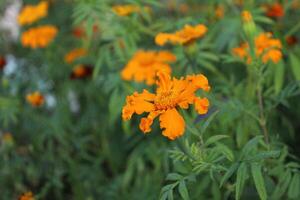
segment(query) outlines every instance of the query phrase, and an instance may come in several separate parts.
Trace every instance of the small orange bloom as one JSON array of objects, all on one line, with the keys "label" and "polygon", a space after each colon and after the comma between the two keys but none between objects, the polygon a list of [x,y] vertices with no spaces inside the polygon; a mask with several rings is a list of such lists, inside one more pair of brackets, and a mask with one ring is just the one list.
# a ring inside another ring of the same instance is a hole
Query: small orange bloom
[{"label": "small orange bloom", "polygon": [[281,4],[279,3],[275,3],[269,6],[267,6],[266,14],[268,17],[275,18],[279,18],[284,16],[284,10]]},{"label": "small orange bloom", "polygon": [[40,26],[33,28],[32,28],[27,31],[22,33],[21,40],[22,44],[24,47],[39,48],[43,48],[47,46],[54,38],[56,35],[58,31],[56,27],[51,25],[42,25],[44,26]]},{"label": "small orange bloom", "polygon": [[218,7],[215,8],[215,15],[217,19],[221,19],[225,16],[224,15],[225,10],[223,5],[220,4],[216,6]]},{"label": "small orange bloom", "polygon": [[[282,52],[281,51],[282,45],[280,41],[281,40],[271,38],[273,34],[269,33],[260,33],[255,39],[255,50],[256,56],[261,57],[263,63],[267,63],[268,61],[272,61],[273,63],[277,63],[281,60],[282,56]],[[248,43],[244,43],[239,47],[237,47],[232,50],[234,55],[236,55],[241,58],[246,60],[248,64],[251,63],[252,58],[251,57],[249,53],[249,45]]]},{"label": "small orange bloom", "polygon": [[184,28],[174,33],[160,33],[155,37],[155,41],[157,45],[162,46],[169,42],[173,44],[182,44],[180,45],[186,44],[192,42],[197,39],[203,37],[207,31],[207,27],[205,25],[201,24],[194,26],[189,25],[185,25]]},{"label": "small orange bloom", "polygon": [[127,4],[129,5],[117,5],[112,7],[113,11],[119,16],[127,16],[133,13],[141,12],[139,11],[141,10],[139,6],[133,5]]},{"label": "small orange bloom", "polygon": [[183,135],[185,128],[185,122],[183,118],[177,110],[179,108],[188,109],[190,104],[194,104],[196,111],[200,114],[206,114],[209,106],[209,102],[207,98],[203,98],[197,97],[195,93],[200,89],[208,92],[210,88],[207,78],[201,74],[188,76],[185,78],[177,79],[175,78],[171,79],[170,75],[162,71],[158,73],[157,89],[155,94],[149,92],[145,90],[141,93],[134,92],[133,95],[126,97],[126,104],[123,108],[122,115],[123,120],[130,120],[134,113],[138,114],[149,113],[147,117],[142,117],[139,127],[144,133],[150,132],[153,121],[156,117],[159,117],[160,124],[160,128],[164,129],[162,134],[172,140]]},{"label": "small orange bloom", "polygon": [[35,199],[32,192],[27,192],[23,194],[19,197],[19,200],[35,200]]},{"label": "small orange bloom", "polygon": [[6,65],[6,61],[5,57],[4,57],[0,55],[0,70],[4,69],[5,65]]},{"label": "small orange bloom", "polygon": [[245,12],[244,10],[241,14],[243,22],[247,22],[245,23],[252,21],[252,16],[250,12],[245,10]]},{"label": "small orange bloom", "polygon": [[176,61],[176,56],[171,53],[167,51],[161,51],[157,52],[153,51],[138,51],[128,63],[124,68],[121,73],[121,75],[122,79],[127,80],[134,80],[138,82],[141,82],[146,81],[146,84],[151,85],[155,83],[155,78],[158,71],[164,71],[169,74],[171,73],[171,68],[169,64],[168,63]]},{"label": "small orange bloom", "polygon": [[87,54],[87,50],[83,48],[78,48],[74,49],[67,53],[64,57],[65,62],[70,64],[71,63],[75,61],[73,60],[75,60],[86,55]]},{"label": "small orange bloom", "polygon": [[31,93],[26,96],[26,98],[27,102],[31,104],[31,105],[35,107],[39,107],[39,106],[43,105],[44,101],[44,97],[40,92],[36,91],[36,92]]},{"label": "small orange bloom", "polygon": [[81,65],[83,64],[75,66],[71,74],[70,78],[73,79],[81,79],[86,78],[92,75],[93,68],[91,66],[87,65]]},{"label": "small orange bloom", "polygon": [[47,16],[48,12],[48,2],[46,1],[41,1],[39,4],[35,5],[28,5],[23,8],[20,13],[18,17],[18,23],[21,25],[29,25],[46,16]]}]

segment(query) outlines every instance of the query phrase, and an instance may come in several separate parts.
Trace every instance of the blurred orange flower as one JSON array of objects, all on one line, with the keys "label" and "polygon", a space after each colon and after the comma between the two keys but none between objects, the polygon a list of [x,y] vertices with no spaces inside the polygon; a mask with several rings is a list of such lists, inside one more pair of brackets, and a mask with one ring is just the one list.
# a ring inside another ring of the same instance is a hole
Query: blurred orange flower
[{"label": "blurred orange flower", "polygon": [[186,44],[192,42],[197,39],[203,37],[207,31],[207,27],[206,26],[202,24],[199,24],[195,26],[187,25],[185,25],[184,28],[174,33],[160,33],[155,37],[155,41],[157,45],[162,46],[169,42],[173,44]]},{"label": "blurred orange flower", "polygon": [[78,48],[74,49],[67,53],[64,57],[65,62],[70,64],[71,63],[78,58],[85,56],[87,54],[87,50],[83,48]]},{"label": "blurred orange flower", "polygon": [[223,5],[219,4],[215,9],[215,15],[217,19],[222,19],[224,17],[225,9]]},{"label": "blurred orange flower", "polygon": [[244,11],[243,10],[241,14],[243,22],[248,22],[252,21],[252,15],[249,11],[245,10]]},{"label": "blurred orange flower", "polygon": [[40,92],[36,91],[36,92],[31,93],[26,96],[26,98],[27,102],[31,104],[31,105],[35,107],[39,107],[39,106],[43,105],[44,101],[44,97]]},{"label": "blurred orange flower", "polygon": [[155,83],[155,77],[158,71],[164,71],[169,74],[171,73],[171,68],[169,64],[168,63],[176,61],[176,56],[173,54],[167,51],[157,51],[159,52],[151,51],[143,51],[139,50],[141,51],[136,52],[134,56],[133,57],[124,68],[121,73],[121,75],[122,79],[127,80],[134,80],[138,82],[141,82],[146,81],[146,84],[151,85]]},{"label": "blurred orange flower", "polygon": [[86,78],[92,75],[93,68],[91,66],[87,65],[82,65],[83,64],[79,65],[76,65],[73,70],[70,77],[72,79],[81,79]]},{"label": "blurred orange flower", "polygon": [[127,16],[133,13],[141,12],[139,11],[141,10],[139,6],[133,5],[127,4],[129,5],[116,5],[112,7],[113,10],[117,15],[122,16]]},{"label": "blurred orange flower", "polygon": [[151,126],[155,118],[159,116],[160,126],[163,130],[162,134],[172,140],[183,135],[185,128],[185,122],[182,116],[178,113],[177,108],[188,109],[190,104],[194,104],[196,111],[200,114],[206,114],[209,106],[209,102],[207,98],[201,98],[196,96],[196,91],[200,89],[208,92],[210,88],[207,78],[201,74],[188,76],[185,78],[177,79],[175,78],[171,79],[170,75],[162,71],[158,73],[158,80],[156,83],[157,87],[156,94],[151,93],[144,89],[142,93],[134,92],[132,96],[127,96],[126,100],[126,104],[123,108],[122,115],[123,120],[130,120],[133,114],[135,113],[139,115],[145,113],[149,113],[147,117],[142,117],[139,127],[145,134],[151,131]]},{"label": "blurred orange flower", "polygon": [[42,25],[44,26],[40,26],[33,28],[32,28],[27,31],[22,33],[21,40],[22,44],[24,47],[39,48],[43,48],[47,46],[54,38],[56,35],[58,31],[58,30],[55,26],[49,25]]},{"label": "blurred orange flower", "polygon": [[19,200],[35,200],[35,199],[32,192],[27,192],[23,194],[19,197]]},{"label": "blurred orange flower", "polygon": [[[279,39],[273,39],[271,33],[260,33],[255,39],[255,52],[256,56],[261,57],[263,63],[267,63],[268,61],[272,61],[273,63],[277,63],[281,60],[282,56],[282,52],[281,51],[282,45]],[[249,53],[249,44],[245,43],[244,43],[239,47],[233,48],[233,54],[243,59],[246,59],[247,64],[251,63],[251,57]]]},{"label": "blurred orange flower", "polygon": [[241,58],[246,60],[247,64],[250,64],[251,62],[251,57],[250,57],[248,52],[249,48],[249,47],[248,43],[243,43],[238,47],[236,47],[232,49],[233,54]]},{"label": "blurred orange flower", "polygon": [[278,3],[275,3],[266,7],[266,14],[268,17],[275,18],[279,18],[284,16],[284,11],[283,7],[280,3],[276,2]]},{"label": "blurred orange flower", "polygon": [[18,17],[18,23],[21,25],[29,25],[46,16],[47,16],[48,12],[48,2],[46,1],[41,1],[39,4],[35,5],[28,5],[23,8],[20,13]]}]

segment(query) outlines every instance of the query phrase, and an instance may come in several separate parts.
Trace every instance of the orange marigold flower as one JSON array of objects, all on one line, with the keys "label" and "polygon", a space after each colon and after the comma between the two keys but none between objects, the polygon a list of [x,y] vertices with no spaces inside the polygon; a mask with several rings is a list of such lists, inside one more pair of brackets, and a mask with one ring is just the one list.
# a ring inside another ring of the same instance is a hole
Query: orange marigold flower
[{"label": "orange marigold flower", "polygon": [[72,79],[83,79],[88,77],[92,75],[93,69],[93,67],[89,65],[85,65],[81,64],[82,65],[77,65],[74,67],[70,77]]},{"label": "orange marigold flower", "polygon": [[151,51],[143,51],[141,50],[135,53],[135,54],[121,72],[121,75],[122,79],[127,80],[134,80],[138,82],[142,82],[145,81],[147,85],[151,85],[155,83],[155,78],[158,71],[164,71],[169,74],[171,73],[171,68],[169,64],[168,63],[176,61],[176,56],[173,54],[167,51],[157,51],[159,52]]},{"label": "orange marigold flower", "polygon": [[245,12],[244,10],[241,14],[243,22],[247,22],[245,23],[252,21],[252,16],[250,12],[245,10]]},{"label": "orange marigold flower", "polygon": [[32,192],[27,192],[23,194],[19,197],[19,200],[35,200],[35,199]]},{"label": "orange marigold flower", "polygon": [[[266,62],[271,61],[274,63],[278,63],[281,59],[282,57],[282,53],[281,51],[282,45],[279,39],[273,39],[271,33],[260,33],[255,39],[255,50],[256,56],[261,57],[263,63],[268,63]],[[248,64],[251,63],[251,57],[249,53],[249,45],[248,43],[244,43],[239,47],[237,47],[232,50],[234,54],[241,58],[246,60]]]},{"label": "orange marigold flower", "polygon": [[47,16],[48,12],[48,2],[46,1],[41,1],[39,4],[35,5],[28,5],[23,8],[20,13],[18,17],[18,23],[21,25],[27,25],[31,24],[44,17]]},{"label": "orange marigold flower", "polygon": [[123,108],[122,115],[123,120],[130,120],[134,113],[138,114],[149,113],[147,117],[142,118],[139,126],[140,130],[146,133],[150,132],[153,121],[156,117],[159,117],[160,124],[160,128],[164,129],[162,134],[172,140],[183,135],[185,128],[185,122],[182,116],[177,112],[177,108],[188,109],[191,104],[194,104],[196,111],[200,114],[204,114],[208,112],[209,102],[207,98],[201,98],[196,96],[196,91],[200,89],[208,92],[210,88],[207,78],[201,74],[188,76],[185,78],[177,79],[175,78],[171,79],[170,75],[162,71],[158,73],[157,89],[155,94],[149,92],[145,90],[141,93],[136,92],[126,98],[126,104]]},{"label": "orange marigold flower", "polygon": [[44,97],[40,92],[36,91],[36,92],[31,93],[26,96],[26,98],[27,102],[31,104],[31,105],[35,107],[39,107],[39,106],[43,105],[44,101]]},{"label": "orange marigold flower", "polygon": [[24,47],[39,48],[43,48],[47,46],[54,38],[56,35],[58,31],[56,27],[51,25],[45,25],[33,28],[32,28],[22,34],[21,39],[22,44]]},{"label": "orange marigold flower", "polygon": [[182,44],[180,45],[186,44],[192,42],[197,39],[203,37],[207,31],[207,27],[205,25],[201,24],[194,26],[189,25],[185,25],[184,28],[174,33],[160,33],[155,37],[155,41],[157,45],[162,46],[169,42],[173,44]]},{"label": "orange marigold flower", "polygon": [[283,7],[280,3],[276,2],[278,3],[275,3],[271,5],[267,6],[266,13],[267,16],[273,18],[279,18],[284,16],[284,11]]},{"label": "orange marigold flower", "polygon": [[122,16],[127,16],[133,13],[141,12],[139,11],[141,10],[139,6],[133,5],[127,4],[129,5],[117,5],[112,7],[113,10],[117,15]]},{"label": "orange marigold flower", "polygon": [[83,48],[78,48],[74,49],[67,53],[64,57],[65,62],[70,64],[71,63],[75,61],[73,60],[75,60],[86,55],[87,54],[87,50]]},{"label": "orange marigold flower", "polygon": [[4,57],[0,55],[0,70],[4,69],[5,65],[6,65],[6,61],[5,57]]}]

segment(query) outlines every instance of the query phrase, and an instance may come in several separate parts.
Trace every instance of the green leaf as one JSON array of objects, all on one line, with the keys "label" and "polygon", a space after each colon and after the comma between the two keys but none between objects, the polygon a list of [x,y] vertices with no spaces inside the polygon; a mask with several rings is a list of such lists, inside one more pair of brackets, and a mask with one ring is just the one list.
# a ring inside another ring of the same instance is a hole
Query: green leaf
[{"label": "green leaf", "polygon": [[168,200],[173,200],[174,199],[173,196],[173,190],[169,190],[168,193]]},{"label": "green leaf", "polygon": [[275,94],[280,94],[278,93],[282,90],[283,86],[284,78],[284,73],[285,67],[283,61],[279,62],[275,67],[275,73],[274,82]]},{"label": "green leaf", "polygon": [[284,194],[286,191],[289,185],[291,178],[292,178],[291,173],[288,169],[287,171],[283,173],[280,177],[279,182],[276,187],[275,190],[272,195],[272,199],[281,199],[281,198]]},{"label": "green leaf", "polygon": [[300,177],[299,173],[295,173],[293,177],[289,186],[288,195],[288,197],[292,199],[296,199],[299,196],[300,192]]},{"label": "green leaf", "polygon": [[179,180],[183,178],[182,175],[175,173],[170,173],[169,175],[168,173],[166,180],[174,181]]},{"label": "green leaf", "polygon": [[189,196],[188,191],[186,187],[185,181],[183,180],[181,181],[180,181],[178,189],[181,196],[184,200],[188,200],[190,199]]},{"label": "green leaf", "polygon": [[236,189],[235,198],[236,200],[240,199],[244,186],[245,183],[247,178],[247,167],[245,163],[241,163],[239,167],[237,172],[236,185]]},{"label": "green leaf", "polygon": [[250,151],[254,149],[257,145],[259,141],[264,137],[262,136],[257,136],[253,138],[244,146],[244,148],[242,150],[241,157],[248,155]]},{"label": "green leaf", "polygon": [[280,151],[278,150],[274,150],[276,151],[268,151],[259,153],[249,158],[248,160],[253,161],[258,161],[269,158],[275,158],[279,156],[280,155]]},{"label": "green leaf", "polygon": [[234,159],[234,156],[230,148],[229,149],[226,145],[219,143],[217,145],[218,150],[225,156],[226,156],[227,159],[231,161],[235,160]]},{"label": "green leaf", "polygon": [[239,163],[234,163],[227,171],[223,177],[220,184],[220,187],[222,187],[225,182],[229,179],[238,168],[239,167]]},{"label": "green leaf", "polygon": [[297,81],[300,81],[300,62],[299,58],[292,53],[289,54],[290,63],[292,70],[293,73]]},{"label": "green leaf", "polygon": [[261,165],[257,163],[252,163],[251,166],[251,171],[254,182],[257,190],[260,197],[260,199],[265,200],[267,199],[267,194],[265,186],[264,180],[261,169]]},{"label": "green leaf", "polygon": [[216,112],[212,113],[202,126],[200,131],[201,133],[201,135],[205,132],[209,125],[219,112],[220,111],[214,111]]},{"label": "green leaf", "polygon": [[215,143],[220,140],[226,138],[230,137],[226,135],[216,135],[211,137],[205,142],[205,146],[208,146]]}]

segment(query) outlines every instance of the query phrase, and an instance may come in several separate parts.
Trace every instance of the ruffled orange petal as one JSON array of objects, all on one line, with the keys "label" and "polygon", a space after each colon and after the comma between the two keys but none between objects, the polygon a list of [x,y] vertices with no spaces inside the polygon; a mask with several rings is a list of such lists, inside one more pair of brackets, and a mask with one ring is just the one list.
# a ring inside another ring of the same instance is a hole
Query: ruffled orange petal
[{"label": "ruffled orange petal", "polygon": [[150,112],[154,110],[154,104],[149,101],[154,101],[155,95],[151,93],[150,93],[146,90],[145,89],[142,93],[138,93],[136,92],[132,95],[127,97],[126,100],[126,104],[123,108],[122,113],[122,118],[125,120],[129,120],[134,113],[139,114],[141,114],[145,112]]},{"label": "ruffled orange petal", "polygon": [[150,112],[148,116],[141,119],[141,121],[139,127],[141,131],[142,129],[143,133],[149,133],[151,130],[151,125],[153,124],[153,120],[157,117],[159,113],[157,112]]},{"label": "ruffled orange petal", "polygon": [[198,89],[203,89],[204,91],[208,91],[210,90],[210,86],[208,80],[204,75],[200,74],[196,75],[192,75],[187,77],[188,80],[192,81],[192,84]]},{"label": "ruffled orange petal", "polygon": [[172,36],[171,34],[163,33],[159,33],[155,38],[155,43],[160,46],[161,46],[165,45]]},{"label": "ruffled orange petal", "polygon": [[208,108],[210,104],[208,99],[206,98],[201,98],[197,97],[196,99],[195,97],[195,108],[199,115],[200,114],[206,114],[208,112]]},{"label": "ruffled orange petal", "polygon": [[280,50],[276,49],[272,49],[270,50],[263,55],[262,59],[263,63],[267,63],[270,60],[274,62],[274,63],[278,63],[281,59],[282,58],[282,54]]},{"label": "ruffled orange petal", "polygon": [[183,135],[185,128],[185,122],[183,118],[178,112],[175,108],[173,109],[168,110],[159,116],[161,117],[159,118],[160,122],[160,127],[165,130],[163,130],[162,134],[172,140],[173,140]]}]

